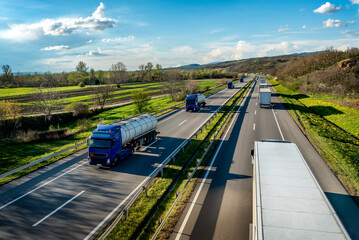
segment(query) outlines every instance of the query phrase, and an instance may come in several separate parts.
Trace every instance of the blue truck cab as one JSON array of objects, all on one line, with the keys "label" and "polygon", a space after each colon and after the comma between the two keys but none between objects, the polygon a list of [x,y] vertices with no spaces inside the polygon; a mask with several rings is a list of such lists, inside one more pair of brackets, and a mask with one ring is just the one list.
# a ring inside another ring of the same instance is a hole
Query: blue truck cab
[{"label": "blue truck cab", "polygon": [[234,85],[232,81],[229,81],[227,84],[228,89],[233,89],[234,87]]},{"label": "blue truck cab", "polygon": [[129,156],[134,152],[132,148],[123,148],[122,144],[121,125],[98,125],[97,130],[93,131],[88,143],[89,147],[88,156],[88,160],[90,165],[95,165],[109,167],[116,165],[120,160]]},{"label": "blue truck cab", "polygon": [[244,80],[244,78],[242,76],[240,79],[240,82],[243,82]]},{"label": "blue truck cab", "polygon": [[205,96],[201,94],[189,94],[191,95],[187,95],[186,102],[186,111],[199,111],[201,106],[205,107],[206,103],[205,102]]}]

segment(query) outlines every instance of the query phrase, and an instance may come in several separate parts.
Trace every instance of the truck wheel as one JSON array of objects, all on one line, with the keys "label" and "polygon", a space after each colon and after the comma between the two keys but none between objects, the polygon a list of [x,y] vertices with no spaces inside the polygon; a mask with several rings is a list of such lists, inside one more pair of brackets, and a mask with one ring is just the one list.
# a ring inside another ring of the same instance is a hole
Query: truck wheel
[{"label": "truck wheel", "polygon": [[130,156],[134,154],[134,149],[135,148],[131,147],[130,154]]},{"label": "truck wheel", "polygon": [[115,166],[119,164],[119,160],[120,160],[118,156],[115,156],[114,164]]}]

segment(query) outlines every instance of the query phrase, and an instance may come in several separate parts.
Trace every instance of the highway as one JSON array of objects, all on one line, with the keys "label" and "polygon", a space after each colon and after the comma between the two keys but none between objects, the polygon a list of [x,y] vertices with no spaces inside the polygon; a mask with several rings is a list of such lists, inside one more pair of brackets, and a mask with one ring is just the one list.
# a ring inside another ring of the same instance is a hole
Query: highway
[{"label": "highway", "polygon": [[156,142],[148,147],[136,152],[130,159],[126,159],[113,169],[105,169],[87,165],[87,150],[81,151],[0,187],[0,239],[92,239],[98,232],[124,205],[144,180],[186,139],[190,136],[230,97],[234,94],[252,78],[245,78],[245,83],[237,83],[235,89],[225,89],[211,96],[206,101],[207,107],[198,113],[186,112],[183,107],[159,118],[159,125],[157,129],[160,133]]},{"label": "highway", "polygon": [[359,207],[350,197],[337,179],[327,166],[277,98],[272,94],[273,109],[263,109],[259,107],[259,83],[257,83],[243,103],[240,109],[235,116],[222,142],[211,160],[204,177],[200,180],[170,238],[178,240],[193,239],[249,239],[250,227],[252,220],[252,166],[250,152],[254,145],[254,140],[267,139],[287,140],[296,143],[322,188],[327,196],[352,239],[359,239]]}]

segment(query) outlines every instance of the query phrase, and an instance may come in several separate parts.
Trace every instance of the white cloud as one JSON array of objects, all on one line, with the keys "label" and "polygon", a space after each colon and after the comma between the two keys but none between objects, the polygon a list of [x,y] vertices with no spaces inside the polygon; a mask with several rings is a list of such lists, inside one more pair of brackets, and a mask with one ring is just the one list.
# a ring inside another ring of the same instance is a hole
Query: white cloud
[{"label": "white cloud", "polygon": [[333,4],[329,3],[331,2],[326,2],[326,3],[322,5],[318,8],[312,11],[315,13],[327,14],[331,14],[339,11],[343,8],[341,6],[337,7]]},{"label": "white cloud", "polygon": [[78,56],[76,57],[91,56],[89,57],[100,56],[105,56],[108,54],[105,54],[99,47],[96,52],[96,50],[92,50],[83,54],[76,55]]},{"label": "white cloud", "polygon": [[307,27],[308,26],[304,25],[303,24],[302,29],[307,29]]},{"label": "white cloud", "polygon": [[353,3],[351,4],[359,4],[359,0],[349,0]]},{"label": "white cloud", "polygon": [[65,45],[61,45],[57,46],[51,46],[42,48],[41,50],[47,51],[56,50],[65,50],[70,48],[69,46]]},{"label": "white cloud", "polygon": [[349,38],[358,38],[359,36],[359,31],[349,30],[344,31],[340,32],[344,35]]},{"label": "white cloud", "polygon": [[279,27],[278,32],[285,32],[290,30],[287,24],[285,27],[280,26],[280,29]]},{"label": "white cloud", "polygon": [[94,40],[91,40],[87,41],[87,43],[92,43],[93,41]]},{"label": "white cloud", "polygon": [[136,36],[130,35],[127,37],[121,37],[110,39],[102,39],[102,42],[121,42],[132,41],[136,38],[134,37]]},{"label": "white cloud", "polygon": [[347,21],[347,22],[339,20],[331,19],[329,18],[328,20],[324,21],[323,22],[324,26],[323,26],[324,28],[341,27],[345,27],[350,24],[354,24],[356,22],[354,21]]},{"label": "white cloud", "polygon": [[43,35],[50,35],[54,36],[63,35],[67,35],[83,29],[88,30],[103,30],[107,28],[112,28],[116,22],[116,19],[106,18],[104,16],[105,5],[101,2],[97,9],[93,12],[91,16],[84,18],[71,18],[49,19],[44,19],[37,23],[27,24],[15,24],[9,25],[9,29],[0,31],[0,38],[8,39],[14,41],[19,42],[33,40],[37,39]]},{"label": "white cloud", "polygon": [[197,51],[189,46],[185,45],[186,46],[183,46],[172,48],[172,51],[177,54],[191,55],[195,53]]}]

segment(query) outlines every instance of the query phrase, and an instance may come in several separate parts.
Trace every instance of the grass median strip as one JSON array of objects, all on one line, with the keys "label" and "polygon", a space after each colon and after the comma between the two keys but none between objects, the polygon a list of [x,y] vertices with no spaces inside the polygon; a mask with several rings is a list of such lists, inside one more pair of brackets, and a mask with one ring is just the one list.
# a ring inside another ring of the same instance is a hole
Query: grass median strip
[{"label": "grass median strip", "polygon": [[[163,218],[173,203],[176,197],[176,192],[183,187],[188,178],[188,174],[193,171],[197,161],[192,161],[179,177],[172,189],[167,196],[158,206],[154,214],[147,223],[143,223],[146,217],[151,211],[171,185],[183,168],[191,158],[196,159],[201,157],[210,143],[209,139],[212,135],[219,127],[230,109],[237,99],[243,96],[245,89],[243,89],[231,100],[222,109],[216,117],[198,134],[196,139],[192,139],[191,144],[186,145],[184,152],[180,152],[176,158],[175,163],[165,166],[163,177],[157,177],[153,180],[148,189],[147,195],[143,192],[128,211],[128,221],[122,219],[106,239],[130,239],[134,238],[145,239],[149,239],[158,227],[158,218]],[[186,189],[182,197],[183,201],[180,201],[179,205],[176,209],[166,229],[170,226],[174,227],[175,222],[180,214],[180,211],[184,206],[194,188],[197,179],[193,179]]]},{"label": "grass median strip", "polygon": [[[328,110],[327,105],[320,105],[320,102],[315,100],[305,100],[309,105],[311,101],[315,101],[316,111],[312,111],[311,109],[304,106],[301,102],[302,98],[298,101],[298,97],[303,96],[303,95],[290,91],[273,79],[269,78],[269,80],[276,92],[279,96],[283,104],[295,120],[307,135],[314,146],[340,181],[341,181],[351,196],[355,196],[357,200],[359,196],[359,141],[349,134],[337,127],[329,121],[328,116],[325,116],[324,112]],[[342,109],[341,114],[344,114],[341,121],[348,123],[348,125],[344,126],[349,131],[354,128],[351,123],[352,117],[348,116],[348,121],[345,120],[347,110]],[[330,110],[334,112],[332,104]],[[323,114],[317,114],[318,111],[322,112]],[[357,123],[357,119],[353,121]]]}]

